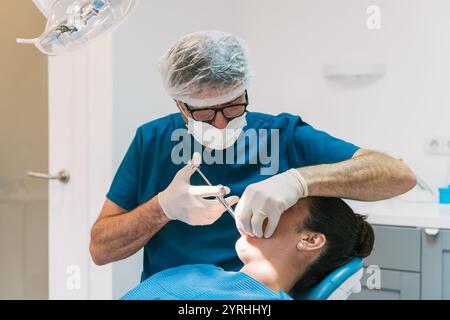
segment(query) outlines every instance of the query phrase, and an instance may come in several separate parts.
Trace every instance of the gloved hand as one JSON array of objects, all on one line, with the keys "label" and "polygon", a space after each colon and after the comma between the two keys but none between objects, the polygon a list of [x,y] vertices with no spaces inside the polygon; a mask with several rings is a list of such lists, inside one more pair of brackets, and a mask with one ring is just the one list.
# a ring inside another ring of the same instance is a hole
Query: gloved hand
[{"label": "gloved hand", "polygon": [[[230,193],[230,188],[221,186],[192,186],[190,183],[190,178],[195,171],[189,164],[177,173],[173,180],[166,190],[158,194],[158,199],[161,207],[168,218],[172,220],[178,220],[193,226],[197,226],[210,225],[217,221],[222,215],[226,211],[223,205],[217,200],[208,200],[203,198],[218,196],[223,196]],[[231,207],[240,200],[236,195],[225,199]],[[193,163],[200,163],[200,154],[196,153],[193,158]]]},{"label": "gloved hand", "polygon": [[[308,197],[308,187],[306,181],[297,170],[292,169],[288,171],[270,178],[261,182],[248,186],[243,195],[235,210],[237,227],[240,232],[254,237],[263,238],[261,237],[270,238],[273,234],[278,224],[282,213],[294,205],[301,198]],[[266,218],[268,218],[268,223],[263,235],[263,224]]]}]

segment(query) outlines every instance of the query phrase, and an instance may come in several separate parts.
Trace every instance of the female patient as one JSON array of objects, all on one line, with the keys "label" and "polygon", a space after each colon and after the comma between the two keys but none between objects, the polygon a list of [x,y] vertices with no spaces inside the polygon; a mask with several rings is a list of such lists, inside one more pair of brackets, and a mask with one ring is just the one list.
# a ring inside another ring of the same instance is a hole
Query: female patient
[{"label": "female patient", "polygon": [[126,300],[153,300],[157,299],[170,300],[246,300],[291,300],[291,295],[307,290],[317,284],[333,271],[356,257],[364,258],[370,255],[374,241],[373,229],[363,216],[355,214],[345,202],[336,198],[310,197],[299,201],[282,215],[280,222],[272,238],[268,239],[260,239],[243,236],[236,242],[236,251],[244,266],[239,272],[228,272],[213,265],[187,265],[163,271],[149,278],[122,298]]}]

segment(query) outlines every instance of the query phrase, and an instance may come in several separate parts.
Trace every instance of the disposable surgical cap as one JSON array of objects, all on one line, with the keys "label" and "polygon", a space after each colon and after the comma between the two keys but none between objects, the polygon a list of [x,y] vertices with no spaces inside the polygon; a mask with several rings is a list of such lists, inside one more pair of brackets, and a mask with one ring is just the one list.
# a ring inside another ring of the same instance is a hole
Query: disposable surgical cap
[{"label": "disposable surgical cap", "polygon": [[253,77],[253,73],[249,64],[248,50],[244,41],[233,35],[218,31],[202,31],[186,35],[173,45],[162,58],[159,67],[164,85],[169,95],[173,98],[194,107],[207,107],[226,103],[234,100],[244,93],[249,86]]}]

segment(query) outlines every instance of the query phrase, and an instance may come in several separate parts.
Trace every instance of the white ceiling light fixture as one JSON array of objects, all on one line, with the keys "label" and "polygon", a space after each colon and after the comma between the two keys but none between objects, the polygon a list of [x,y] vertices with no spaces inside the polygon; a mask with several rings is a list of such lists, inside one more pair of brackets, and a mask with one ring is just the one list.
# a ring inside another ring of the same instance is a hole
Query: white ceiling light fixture
[{"label": "white ceiling light fixture", "polygon": [[87,45],[101,36],[111,32],[126,20],[141,0],[32,0],[38,8],[48,19],[45,31],[40,37],[33,39],[16,39],[19,44],[33,44],[43,53],[49,55],[58,55],[75,51]]}]

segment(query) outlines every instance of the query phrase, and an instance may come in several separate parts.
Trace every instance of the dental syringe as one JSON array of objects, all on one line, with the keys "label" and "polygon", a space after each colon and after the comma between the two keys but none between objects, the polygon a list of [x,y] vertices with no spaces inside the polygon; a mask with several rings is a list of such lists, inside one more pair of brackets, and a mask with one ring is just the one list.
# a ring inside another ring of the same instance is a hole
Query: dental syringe
[{"label": "dental syringe", "polygon": [[[234,220],[235,218],[235,213],[231,206],[227,203],[223,196],[216,196],[215,198],[219,201],[233,218]],[[203,179],[209,186],[213,186],[211,182],[209,180],[200,169],[199,167],[200,166],[195,164],[191,161],[189,161],[188,165],[192,168],[197,172],[198,172]],[[223,189],[225,188],[223,187],[222,187]]]}]

